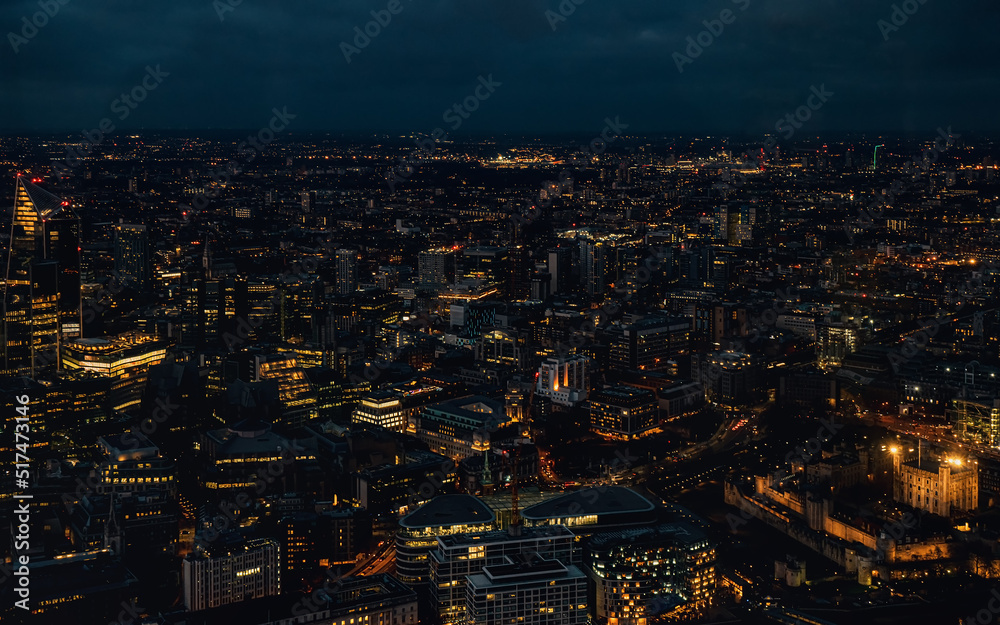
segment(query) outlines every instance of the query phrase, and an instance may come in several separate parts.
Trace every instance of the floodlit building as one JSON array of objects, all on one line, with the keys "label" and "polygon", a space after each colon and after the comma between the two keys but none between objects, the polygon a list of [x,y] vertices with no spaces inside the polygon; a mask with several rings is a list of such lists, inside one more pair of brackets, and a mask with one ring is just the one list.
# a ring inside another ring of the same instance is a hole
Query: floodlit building
[{"label": "floodlit building", "polygon": [[904,461],[901,451],[894,454],[894,472],[893,491],[895,500],[905,503],[915,508],[927,511],[945,517],[949,517],[957,513],[977,510],[979,489],[978,466],[957,458],[945,458],[935,459],[923,457]]},{"label": "floodlit building", "polygon": [[548,398],[552,403],[564,406],[571,406],[587,399],[589,388],[589,359],[581,355],[571,355],[564,358],[558,357],[549,357],[541,364],[536,385],[536,394],[540,397]]}]

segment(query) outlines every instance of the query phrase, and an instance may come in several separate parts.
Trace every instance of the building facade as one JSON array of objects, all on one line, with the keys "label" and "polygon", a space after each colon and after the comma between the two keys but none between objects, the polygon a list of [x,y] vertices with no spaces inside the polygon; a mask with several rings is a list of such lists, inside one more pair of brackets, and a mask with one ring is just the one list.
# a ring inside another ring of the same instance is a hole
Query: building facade
[{"label": "building facade", "polygon": [[255,540],[233,547],[221,547],[213,551],[190,555],[183,562],[182,569],[184,600],[188,610],[194,612],[248,600],[281,594],[281,561],[279,544],[272,540]]}]

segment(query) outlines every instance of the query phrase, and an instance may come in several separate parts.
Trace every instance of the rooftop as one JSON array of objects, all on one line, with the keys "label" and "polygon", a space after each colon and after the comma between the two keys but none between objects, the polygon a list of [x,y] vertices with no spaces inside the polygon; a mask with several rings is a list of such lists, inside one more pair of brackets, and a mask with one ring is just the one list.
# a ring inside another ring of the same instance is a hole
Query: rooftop
[{"label": "rooftop", "polygon": [[494,522],[496,518],[492,510],[476,497],[463,494],[449,494],[436,497],[410,514],[401,519],[400,526],[408,528],[415,528],[488,523]]},{"label": "rooftop", "polygon": [[575,517],[583,515],[625,514],[654,511],[654,505],[640,494],[627,488],[618,486],[603,486],[580,490],[531,506],[523,511],[522,516],[526,519],[540,519]]}]

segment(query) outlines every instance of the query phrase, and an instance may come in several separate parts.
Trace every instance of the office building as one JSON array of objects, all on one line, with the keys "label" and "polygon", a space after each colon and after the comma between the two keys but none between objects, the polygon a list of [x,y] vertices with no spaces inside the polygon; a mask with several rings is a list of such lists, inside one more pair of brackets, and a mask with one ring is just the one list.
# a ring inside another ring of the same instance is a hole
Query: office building
[{"label": "office building", "polygon": [[61,358],[61,345],[64,339],[80,336],[82,325],[80,274],[80,220],[69,204],[20,175],[16,179],[15,198],[5,285],[3,330],[4,348],[2,375],[36,375],[58,369]]},{"label": "office building", "polygon": [[443,456],[429,452],[408,452],[406,462],[363,469],[355,474],[352,494],[355,503],[374,514],[399,513],[416,508],[441,493],[453,490],[457,479],[455,462]]},{"label": "office building", "polygon": [[553,404],[564,406],[571,406],[587,399],[589,388],[589,359],[581,355],[573,355],[565,357],[551,357],[543,361],[539,369],[535,395],[549,399]]},{"label": "office building", "polygon": [[695,354],[692,358],[692,376],[702,385],[707,400],[720,406],[736,408],[754,404],[766,398],[766,390],[763,386],[763,367],[758,359],[747,354],[729,351]]},{"label": "office building", "polygon": [[462,253],[463,273],[463,278],[481,280],[488,284],[501,284],[505,281],[509,268],[508,252],[506,248],[491,246],[477,246],[464,249]]},{"label": "office building", "polygon": [[554,294],[559,293],[565,293],[572,290],[572,272],[573,252],[572,248],[566,247],[561,247],[548,250],[548,257],[547,264],[551,287],[550,291]]},{"label": "office building", "polygon": [[518,558],[538,556],[568,564],[579,564],[580,555],[574,534],[562,525],[541,528],[523,528],[521,532],[513,535],[507,531],[452,535],[438,537],[438,547],[429,554],[431,595],[444,625],[457,625],[464,622],[466,603],[466,582],[470,575],[481,573],[485,566],[497,566]]},{"label": "office building", "polygon": [[666,611],[697,613],[710,606],[716,587],[716,546],[701,529],[685,520],[648,528],[632,529],[595,535],[588,540],[583,567],[594,588],[592,611],[595,621],[630,625],[653,622]]},{"label": "office building", "polygon": [[606,257],[607,245],[603,242],[584,239],[580,241],[581,277],[585,291],[589,297],[595,297],[603,295],[606,291],[608,281],[606,276],[607,270]]},{"label": "office building", "polygon": [[194,612],[259,598],[279,595],[281,590],[281,569],[280,548],[277,542],[267,539],[257,539],[230,546],[221,545],[209,550],[191,554],[182,562],[182,582],[184,602],[188,610]]},{"label": "office building", "polygon": [[418,276],[420,286],[429,287],[445,287],[455,282],[457,250],[450,248],[439,248],[421,252],[418,257]]},{"label": "office building", "polygon": [[430,567],[429,556],[438,546],[438,538],[443,536],[487,532],[495,529],[496,517],[493,511],[475,496],[462,494],[437,495],[427,503],[401,519],[396,537],[396,567],[398,579],[411,586],[426,584],[430,579]]},{"label": "office building", "polygon": [[115,227],[115,240],[114,255],[115,269],[121,277],[129,279],[139,291],[149,290],[153,285],[152,258],[148,231],[146,225],[118,223]]},{"label": "office building", "polygon": [[588,535],[593,533],[649,525],[656,520],[656,508],[652,502],[633,490],[618,486],[601,486],[583,489],[548,499],[524,509],[521,514],[525,527],[533,527],[551,525],[565,525],[578,535]]},{"label": "office building", "polygon": [[498,402],[488,398],[473,395],[425,406],[421,412],[410,419],[408,431],[426,443],[433,452],[455,459],[459,459],[479,454],[490,447],[491,431],[508,422],[504,406]]},{"label": "office building", "polygon": [[652,391],[625,386],[616,386],[607,388],[594,392],[589,400],[591,429],[598,434],[621,440],[630,440],[648,433],[658,425],[658,405],[656,396]]},{"label": "office building", "polygon": [[397,432],[404,432],[407,427],[407,421],[405,417],[401,399],[398,395],[390,391],[378,391],[364,398],[358,405],[352,414],[351,423],[366,424],[383,428]]},{"label": "office building", "polygon": [[653,316],[624,326],[613,335],[610,351],[610,365],[612,369],[620,371],[634,370],[643,371],[665,371],[669,369],[673,359],[688,352],[690,345],[691,322],[685,318],[674,318]]},{"label": "office building", "polygon": [[372,532],[372,518],[368,511],[362,508],[341,508],[319,512],[301,511],[287,514],[279,522],[279,532],[281,536],[283,564],[285,571],[292,573],[306,573],[343,564],[352,565],[357,561],[358,556],[370,548]]},{"label": "office building", "polygon": [[510,623],[529,625],[563,624],[570,625],[582,625],[587,622],[587,578],[577,566],[564,564],[556,560],[539,559],[527,562],[512,559],[508,563],[483,567],[483,572],[468,576],[466,591],[466,623],[473,625],[498,625]]},{"label": "office building", "polygon": [[172,495],[177,492],[175,462],[161,455],[160,449],[140,432],[136,431],[118,435],[103,436],[98,439],[99,445],[105,455],[105,459],[98,467],[100,481],[97,491],[101,493],[142,493],[148,491],[164,491]]},{"label": "office building", "polygon": [[358,269],[357,265],[359,256],[357,251],[348,249],[341,249],[336,252],[335,259],[337,272],[336,275],[336,292],[340,295],[349,295],[355,292],[358,288]]},{"label": "office building", "polygon": [[114,410],[125,411],[140,406],[150,367],[162,361],[167,353],[168,341],[141,334],[124,334],[109,338],[86,338],[72,340],[65,345],[63,363],[66,370],[89,372],[112,380],[111,398]]},{"label": "office building", "polygon": [[414,591],[389,574],[381,573],[372,575],[348,577],[339,580],[311,597],[315,610],[308,611],[298,610],[290,618],[270,619],[265,622],[253,621],[262,625],[303,625],[307,624],[330,625],[418,625],[418,597]]}]

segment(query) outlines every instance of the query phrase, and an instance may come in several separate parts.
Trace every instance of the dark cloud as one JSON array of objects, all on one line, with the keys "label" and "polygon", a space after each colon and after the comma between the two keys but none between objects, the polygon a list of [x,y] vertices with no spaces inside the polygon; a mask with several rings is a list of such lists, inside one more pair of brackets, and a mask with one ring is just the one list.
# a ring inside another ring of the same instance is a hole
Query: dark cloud
[{"label": "dark cloud", "polygon": [[[995,27],[1000,9],[991,1],[908,0],[919,9],[886,41],[878,24],[903,2],[860,0],[585,0],[577,6],[572,0],[399,0],[403,9],[347,64],[342,49],[390,0],[295,1],[243,0],[220,18],[211,0],[161,2],[70,0],[14,54],[8,36],[0,44],[0,125],[9,130],[81,130],[111,115],[111,102],[141,81],[149,64],[171,74],[121,126],[132,128],[255,128],[269,120],[271,107],[284,106],[299,115],[292,128],[344,131],[429,131],[442,124],[442,112],[475,91],[478,77],[492,74],[503,85],[462,125],[461,132],[600,131],[605,117],[618,115],[634,131],[760,133],[772,130],[776,119],[804,104],[813,85],[825,84],[835,94],[802,131],[855,130],[923,131],[947,124],[972,131],[997,129],[996,117],[986,112],[998,98]],[[680,74],[674,57],[725,9],[733,10],[736,19]],[[40,11],[38,2],[17,0],[0,6],[0,32],[20,34],[23,19]],[[558,11],[576,8],[553,28],[545,11]]]}]

